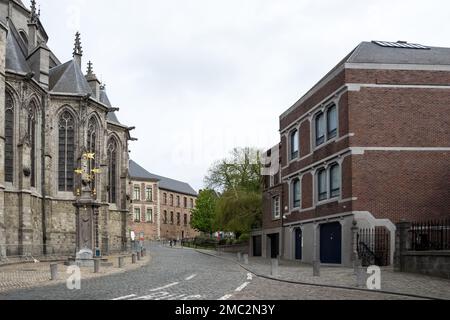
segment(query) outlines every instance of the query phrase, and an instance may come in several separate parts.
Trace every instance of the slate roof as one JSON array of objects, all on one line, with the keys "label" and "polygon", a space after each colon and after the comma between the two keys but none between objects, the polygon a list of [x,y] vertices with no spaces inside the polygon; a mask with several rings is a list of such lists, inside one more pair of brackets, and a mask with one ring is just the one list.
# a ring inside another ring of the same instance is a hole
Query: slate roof
[{"label": "slate roof", "polygon": [[153,174],[149,172],[145,169],[132,160],[129,160],[129,167],[130,177],[137,179],[146,180],[159,181],[159,188],[162,189],[188,195],[197,196],[197,192],[187,183],[165,177]]},{"label": "slate roof", "polygon": [[391,64],[408,64],[431,65],[450,65],[450,48],[434,47],[427,47],[430,49],[412,49],[408,48],[386,47],[381,46],[373,42],[363,42],[353,51],[346,63],[368,63]]},{"label": "slate roof", "polygon": [[[112,108],[112,105],[107,95],[106,90],[104,86],[103,85],[100,89],[100,95],[99,93],[100,102],[106,105],[111,108]],[[119,124],[121,124],[119,121],[115,112],[109,112],[107,116],[108,121]]]},{"label": "slate roof", "polygon": [[10,31],[7,36],[6,53],[6,58],[5,65],[6,69],[14,71],[20,73],[27,73],[31,71],[31,70],[26,60],[26,54],[24,45],[17,31],[11,21],[8,24]]},{"label": "slate roof", "polygon": [[83,94],[81,95],[93,94],[91,89],[81,69],[81,68],[75,60],[71,60],[63,64],[50,69],[50,74],[49,85],[50,91],[58,93]]}]

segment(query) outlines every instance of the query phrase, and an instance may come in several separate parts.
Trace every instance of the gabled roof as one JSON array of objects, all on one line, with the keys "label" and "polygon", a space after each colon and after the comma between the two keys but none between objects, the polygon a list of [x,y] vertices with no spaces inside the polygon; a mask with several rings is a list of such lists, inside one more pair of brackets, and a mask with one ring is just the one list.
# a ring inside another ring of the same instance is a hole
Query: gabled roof
[{"label": "gabled roof", "polygon": [[49,88],[51,92],[59,93],[80,94],[85,95],[89,94],[93,94],[91,89],[81,69],[81,68],[75,60],[72,60],[51,69],[50,70]]},{"label": "gabled roof", "polygon": [[[406,45],[415,46],[420,46],[418,45],[414,45],[403,42],[381,42],[375,41],[371,42],[363,42],[356,48],[346,63],[366,63],[389,64],[406,64],[429,65],[450,65],[450,48],[435,47],[413,48],[401,47]],[[378,43],[385,43],[391,45],[383,46]]]},{"label": "gabled roof", "polygon": [[196,196],[198,195],[196,191],[187,183],[165,177],[153,174],[149,172],[132,160],[130,160],[129,165],[129,170],[131,179],[148,180],[155,181],[159,181],[159,188],[164,190],[171,191],[187,195]]},{"label": "gabled roof", "polygon": [[[101,86],[100,90],[99,97],[100,102],[111,108],[112,108],[112,105],[107,95],[106,90],[104,86]],[[107,120],[114,123],[121,124],[118,119],[116,114],[113,110],[113,112],[109,112],[107,115]]]},{"label": "gabled roof", "polygon": [[13,22],[8,22],[10,32],[8,32],[6,48],[6,58],[5,65],[6,69],[17,72],[22,73],[29,73],[31,70],[26,60],[25,51],[24,53],[24,48],[21,44],[20,36],[12,23]]}]

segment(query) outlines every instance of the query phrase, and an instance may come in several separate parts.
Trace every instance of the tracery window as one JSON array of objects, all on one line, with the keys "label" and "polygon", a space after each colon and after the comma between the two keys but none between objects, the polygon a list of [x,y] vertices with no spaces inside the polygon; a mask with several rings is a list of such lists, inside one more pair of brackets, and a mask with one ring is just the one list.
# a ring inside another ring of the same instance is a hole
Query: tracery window
[{"label": "tracery window", "polygon": [[75,123],[74,116],[68,111],[64,111],[61,115],[59,119],[59,157],[58,161],[59,181],[59,191],[69,192],[74,190],[74,181],[75,159]]},{"label": "tracery window", "polygon": [[5,157],[4,155],[5,163],[5,181],[13,183],[14,178],[14,118],[14,105],[12,97],[8,91],[6,91],[5,96]]},{"label": "tracery window", "polygon": [[109,203],[116,203],[117,201],[117,157],[118,147],[116,139],[110,138],[108,145],[108,162],[109,174],[108,178],[109,192]]}]

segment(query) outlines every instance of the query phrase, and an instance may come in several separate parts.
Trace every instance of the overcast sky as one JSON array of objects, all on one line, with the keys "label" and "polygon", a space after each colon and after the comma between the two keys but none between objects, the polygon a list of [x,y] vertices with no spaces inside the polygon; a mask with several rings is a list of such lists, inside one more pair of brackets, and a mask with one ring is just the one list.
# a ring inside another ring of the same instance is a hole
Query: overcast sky
[{"label": "overcast sky", "polygon": [[196,189],[203,187],[203,178],[212,162],[227,156],[232,147],[250,146],[267,149],[279,142],[279,115],[293,104],[348,53],[362,41],[379,40],[395,41],[400,40],[434,46],[450,46],[450,5],[449,1],[389,0],[344,1],[328,0],[128,0],[37,0],[41,7],[41,19],[50,37],[49,45],[63,63],[71,58],[75,31],[81,31],[84,54],[83,65],[92,59],[95,73],[106,83],[108,94],[113,106],[120,108],[119,119],[124,124],[138,127],[132,134],[140,141],[131,143],[131,157],[151,172],[189,182]]}]

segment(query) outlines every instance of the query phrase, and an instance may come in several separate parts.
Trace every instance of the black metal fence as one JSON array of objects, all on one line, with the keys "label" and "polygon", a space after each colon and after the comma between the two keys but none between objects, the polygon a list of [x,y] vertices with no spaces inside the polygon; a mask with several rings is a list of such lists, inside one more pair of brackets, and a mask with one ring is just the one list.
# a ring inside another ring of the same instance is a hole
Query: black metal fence
[{"label": "black metal fence", "polygon": [[391,258],[391,237],[390,232],[387,228],[383,227],[377,227],[373,228],[360,229],[358,233],[358,238],[357,242],[358,246],[358,254],[363,266],[377,265],[378,266],[389,266],[391,261],[390,256]]},{"label": "black metal fence", "polygon": [[429,221],[413,223],[410,230],[411,236],[411,250],[416,251],[437,251],[450,250],[450,218],[441,220]]}]

